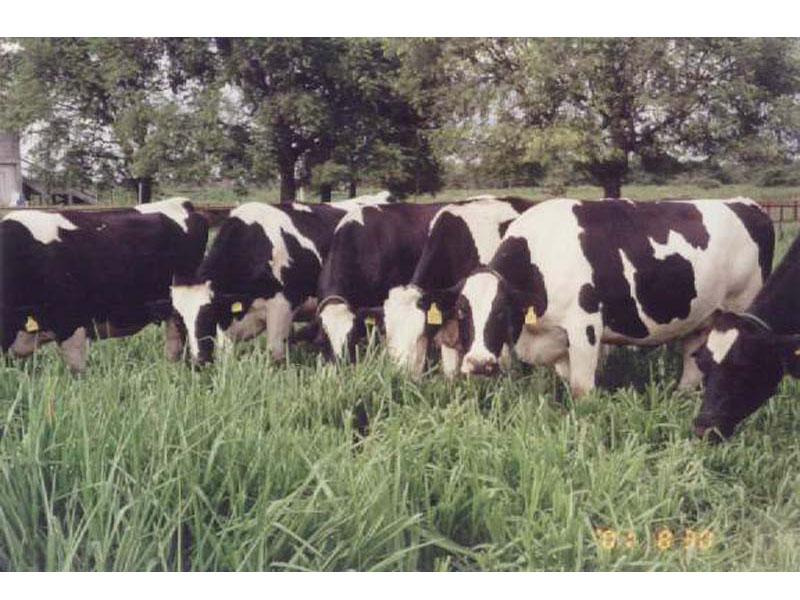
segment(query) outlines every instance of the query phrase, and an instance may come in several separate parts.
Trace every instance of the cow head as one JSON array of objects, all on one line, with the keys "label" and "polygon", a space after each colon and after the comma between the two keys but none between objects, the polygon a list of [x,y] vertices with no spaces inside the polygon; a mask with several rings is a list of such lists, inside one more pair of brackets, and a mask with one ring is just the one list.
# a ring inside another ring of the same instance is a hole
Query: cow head
[{"label": "cow head", "polygon": [[386,331],[386,341],[389,354],[398,366],[406,369],[416,376],[422,375],[427,349],[426,325],[431,320],[426,318],[426,311],[419,304],[423,294],[421,290],[414,286],[402,286],[391,289],[383,308]]},{"label": "cow head", "polygon": [[45,328],[46,322],[41,314],[31,314],[27,311],[9,310],[3,313],[0,325],[0,332],[1,348],[3,353],[7,352],[11,355],[17,357],[25,357],[33,353],[38,346],[55,339],[55,333]]},{"label": "cow head", "polygon": [[705,344],[693,354],[704,377],[704,400],[694,423],[695,432],[701,437],[709,433],[712,441],[720,441],[720,436],[729,437],[740,422],[764,404],[775,392],[785,372],[796,376],[800,375],[800,359],[796,353],[800,347],[800,336],[775,334],[759,319],[751,316],[719,311],[714,317],[712,329]]},{"label": "cow head", "polygon": [[217,290],[211,280],[192,281],[175,282],[171,287],[171,297],[174,310],[181,329],[188,343],[191,362],[196,366],[202,366],[214,360],[215,344],[228,340],[247,340],[265,329],[267,321],[266,300],[263,295],[271,299],[276,295],[275,290],[266,291],[260,290],[257,295],[251,292],[233,293]]},{"label": "cow head", "polygon": [[343,298],[339,296],[330,296],[320,301],[318,309],[319,334],[315,342],[328,360],[347,360],[351,361],[355,359],[355,349],[358,342],[366,336],[368,323],[383,330],[384,324],[383,307],[371,308],[367,307],[355,309]]},{"label": "cow head", "polygon": [[516,289],[497,273],[489,269],[479,269],[453,288],[424,294],[418,304],[424,311],[430,311],[432,306],[442,314],[442,320],[456,319],[458,326],[457,350],[465,354],[460,371],[465,374],[493,375],[499,371],[501,351],[506,343],[511,347],[519,336],[525,321],[525,314],[531,303],[522,292]]}]

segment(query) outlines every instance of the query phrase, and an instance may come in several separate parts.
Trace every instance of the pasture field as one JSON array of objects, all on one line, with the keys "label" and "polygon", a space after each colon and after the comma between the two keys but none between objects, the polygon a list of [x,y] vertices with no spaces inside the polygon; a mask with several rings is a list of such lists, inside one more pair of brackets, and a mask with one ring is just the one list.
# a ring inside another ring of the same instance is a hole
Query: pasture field
[{"label": "pasture field", "polygon": [[[714,447],[696,441],[689,429],[700,395],[674,392],[680,360],[667,348],[641,352],[622,349],[609,356],[604,375],[622,388],[599,391],[579,401],[555,398],[559,383],[548,369],[520,366],[500,378],[445,381],[436,370],[418,383],[394,369],[375,339],[355,366],[326,365],[304,347],[293,348],[286,363],[270,363],[262,342],[240,345],[236,356],[200,373],[162,359],[162,331],[152,326],[133,338],[100,342],[91,348],[88,373],[71,377],[52,346],[24,363],[0,362],[0,570],[798,570],[800,560],[800,383],[785,379],[779,395],[743,425],[732,441]],[[779,242],[778,260],[794,235],[787,231]]]}]

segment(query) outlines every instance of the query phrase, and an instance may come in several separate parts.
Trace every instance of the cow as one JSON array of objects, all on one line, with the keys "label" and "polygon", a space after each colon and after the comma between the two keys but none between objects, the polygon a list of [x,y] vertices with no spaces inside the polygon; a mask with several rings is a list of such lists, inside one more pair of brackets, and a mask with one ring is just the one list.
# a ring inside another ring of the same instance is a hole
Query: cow
[{"label": "cow", "polygon": [[694,422],[695,433],[701,437],[708,435],[715,442],[732,435],[737,425],[761,406],[775,393],[784,373],[800,378],[800,235],[794,241],[781,262],[752,302],[745,310],[737,313],[718,311],[714,316],[712,328],[705,344],[694,354],[704,379],[704,399]]},{"label": "cow", "polygon": [[171,314],[169,287],[173,280],[193,273],[202,259],[208,235],[208,223],[184,197],[126,208],[91,211],[67,210],[52,212],[37,210],[18,210],[5,215],[0,223],[2,319],[0,323],[2,350],[16,357],[28,356],[43,343],[57,341],[69,370],[78,373],[86,370],[87,339],[128,336],[151,323],[166,321],[167,336],[165,352],[169,358],[176,358],[181,352],[182,341]]},{"label": "cow", "polygon": [[472,202],[445,206],[436,213],[429,226],[429,232],[419,260],[408,284],[392,288],[383,305],[383,314],[388,352],[395,362],[416,377],[422,374],[429,345],[433,339],[440,345],[443,371],[448,378],[457,374],[461,358],[457,349],[448,342],[452,335],[455,321],[444,323],[435,307],[427,315],[417,304],[425,292],[450,287],[467,276],[476,267],[487,264],[493,255],[508,225],[523,212],[535,204],[532,200],[487,196],[477,198]]},{"label": "cow", "polygon": [[319,278],[317,320],[320,329],[317,341],[328,359],[353,359],[356,344],[365,334],[365,317],[373,316],[370,311],[381,306],[392,288],[408,283],[418,262],[429,232],[429,225],[438,211],[447,204],[441,203],[423,204],[399,204],[361,207],[351,210],[338,224]]},{"label": "cow", "polygon": [[491,262],[454,286],[425,295],[420,303],[424,311],[435,302],[445,318],[455,318],[458,323],[458,342],[465,352],[461,370],[464,374],[493,374],[499,370],[499,356],[504,343],[509,345],[520,359],[527,363],[553,365],[559,375],[568,380],[574,397],[593,390],[601,343],[633,345],[656,345],[681,338],[684,363],[679,388],[688,390],[697,386],[702,377],[692,355],[706,337],[711,316],[717,308],[741,310],[751,302],[770,273],[775,234],[769,216],[752,200],[739,198],[728,201],[711,200],[634,202],[629,200],[581,201],[562,199],[546,201],[526,211],[509,226]]},{"label": "cow", "polygon": [[248,340],[266,330],[268,350],[274,359],[284,359],[286,343],[290,335],[293,322],[311,301],[312,307],[322,263],[327,254],[336,224],[354,207],[363,204],[370,206],[382,205],[393,201],[388,192],[327,204],[310,204],[296,203],[273,205],[255,202],[246,203],[232,210],[221,226],[208,254],[195,273],[176,281],[171,290],[171,298],[181,329],[187,339],[191,362],[198,367],[213,361],[215,346],[230,350],[232,342]]}]

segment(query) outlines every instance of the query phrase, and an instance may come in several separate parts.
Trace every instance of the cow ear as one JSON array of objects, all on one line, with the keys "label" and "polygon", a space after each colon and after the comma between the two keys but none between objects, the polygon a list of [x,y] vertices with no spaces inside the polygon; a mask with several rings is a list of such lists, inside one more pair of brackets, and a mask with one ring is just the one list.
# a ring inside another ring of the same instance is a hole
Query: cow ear
[{"label": "cow ear", "polygon": [[428,291],[424,293],[417,302],[417,307],[424,311],[426,315],[426,324],[436,326],[442,325],[445,321],[452,319],[455,313],[455,305],[461,291],[463,284],[462,280],[455,285],[448,288]]},{"label": "cow ear", "polygon": [[536,325],[544,310],[544,308],[534,295],[528,292],[514,288],[509,286],[509,295],[514,313],[522,318],[522,323],[526,325],[532,326]]}]

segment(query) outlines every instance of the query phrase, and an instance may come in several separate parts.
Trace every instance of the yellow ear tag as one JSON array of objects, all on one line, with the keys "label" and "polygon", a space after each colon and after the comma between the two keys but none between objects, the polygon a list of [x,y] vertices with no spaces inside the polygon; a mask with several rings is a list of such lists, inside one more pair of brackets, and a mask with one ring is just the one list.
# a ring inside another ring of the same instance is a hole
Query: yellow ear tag
[{"label": "yellow ear tag", "polygon": [[794,353],[795,356],[800,356],[800,348],[799,348],[795,350]]},{"label": "yellow ear tag", "polygon": [[29,333],[34,333],[39,331],[39,324],[32,316],[28,316],[25,325],[25,331]]},{"label": "yellow ear tag", "polygon": [[428,324],[433,325],[441,325],[443,322],[443,318],[442,314],[440,310],[435,302],[432,302],[427,312],[426,319]]},{"label": "yellow ear tag", "polygon": [[534,310],[533,306],[529,306],[525,315],[524,321],[526,325],[535,325],[537,322],[537,317]]},{"label": "yellow ear tag", "polygon": [[231,312],[235,314],[240,313],[243,311],[243,306],[241,302],[236,302],[231,305]]},{"label": "yellow ear tag", "polygon": [[376,322],[375,317],[373,316],[366,316],[364,320],[365,325],[375,326]]}]

